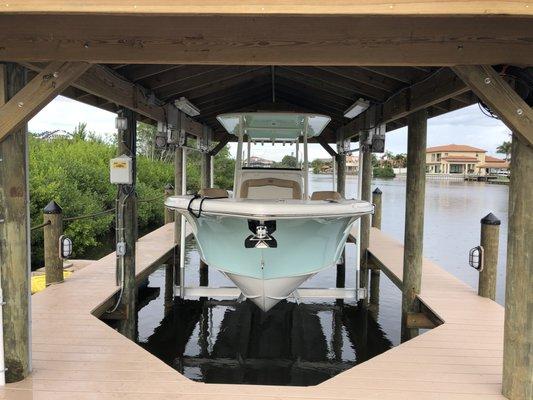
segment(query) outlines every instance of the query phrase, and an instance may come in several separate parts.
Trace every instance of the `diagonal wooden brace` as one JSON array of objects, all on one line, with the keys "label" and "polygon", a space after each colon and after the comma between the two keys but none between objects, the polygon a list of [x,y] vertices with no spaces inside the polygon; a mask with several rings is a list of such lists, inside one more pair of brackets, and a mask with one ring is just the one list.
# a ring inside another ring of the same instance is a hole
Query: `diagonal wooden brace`
[{"label": "diagonal wooden brace", "polygon": [[497,72],[490,66],[476,66],[456,66],[451,68],[471,89],[507,126],[528,146],[533,146],[533,110]]},{"label": "diagonal wooden brace", "polygon": [[5,104],[0,107],[0,141],[19,128],[34,116],[71,83],[83,74],[92,65],[84,62],[52,62]]}]

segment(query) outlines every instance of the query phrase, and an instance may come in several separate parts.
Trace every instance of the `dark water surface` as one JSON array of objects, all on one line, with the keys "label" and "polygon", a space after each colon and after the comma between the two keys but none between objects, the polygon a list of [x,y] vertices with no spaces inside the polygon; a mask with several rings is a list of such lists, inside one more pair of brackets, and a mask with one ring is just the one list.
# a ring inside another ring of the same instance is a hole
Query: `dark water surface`
[{"label": "dark water surface", "polygon": [[[296,304],[291,300],[281,302],[266,314],[249,302],[240,303],[212,300],[175,300],[165,308],[165,268],[161,267],[149,277],[148,287],[141,291],[138,318],[138,342],[149,351],[191,379],[211,383],[236,383],[294,385],[315,385],[400,343],[400,324],[401,292],[382,274],[381,278],[379,306],[366,311],[347,301],[344,305],[318,299],[304,304]],[[505,242],[507,227],[507,187],[473,182],[441,181],[428,181],[426,187],[426,209],[424,243],[424,255],[473,287],[477,287],[478,273],[467,265],[468,250],[479,243],[479,220],[489,212],[493,212],[502,220],[498,282],[498,302],[503,302],[504,288]],[[379,186],[383,193],[383,207],[382,230],[403,242],[405,198],[405,181],[400,179],[388,180],[374,180],[372,187]],[[200,261],[193,239],[186,241],[186,285],[198,285],[199,279],[198,266]],[[303,286],[335,287],[335,267],[319,273]],[[353,287],[355,283],[355,272],[349,267],[355,265],[355,246],[349,243],[346,250],[346,286]],[[312,190],[331,190],[331,176],[312,175]],[[209,282],[211,286],[228,286],[233,285],[215,269],[209,269]],[[347,177],[347,197],[354,197],[357,181],[355,177]]]}]

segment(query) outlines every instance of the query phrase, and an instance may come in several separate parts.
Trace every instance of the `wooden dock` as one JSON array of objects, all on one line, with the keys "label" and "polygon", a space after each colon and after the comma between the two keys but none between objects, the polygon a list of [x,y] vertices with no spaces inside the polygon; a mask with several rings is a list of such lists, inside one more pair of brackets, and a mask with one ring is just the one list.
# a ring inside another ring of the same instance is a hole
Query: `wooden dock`
[{"label": "wooden dock", "polygon": [[[428,260],[424,258],[421,301],[443,320],[444,324],[314,387],[294,387],[206,384],[191,381],[99,320],[91,313],[103,309],[115,292],[115,255],[111,254],[77,272],[66,282],[52,286],[32,297],[32,348],[33,372],[28,379],[0,388],[0,397],[11,400],[114,399],[266,399],[409,399],[492,400],[501,399],[503,331],[504,310],[499,304],[476,295],[476,291]],[[148,275],[173,249],[172,223],[139,239],[137,250],[137,275],[139,279]],[[382,266],[383,272],[401,285],[403,246],[376,229],[372,229],[370,251]]]}]

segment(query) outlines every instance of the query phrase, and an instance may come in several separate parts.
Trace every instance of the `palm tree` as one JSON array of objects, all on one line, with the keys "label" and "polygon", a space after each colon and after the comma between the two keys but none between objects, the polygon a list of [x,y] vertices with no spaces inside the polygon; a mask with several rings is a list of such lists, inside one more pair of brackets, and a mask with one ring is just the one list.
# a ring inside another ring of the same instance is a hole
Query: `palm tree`
[{"label": "palm tree", "polygon": [[511,145],[511,141],[504,141],[501,145],[497,147],[497,153],[501,154],[505,154],[505,160],[508,161],[510,160],[512,144]]}]

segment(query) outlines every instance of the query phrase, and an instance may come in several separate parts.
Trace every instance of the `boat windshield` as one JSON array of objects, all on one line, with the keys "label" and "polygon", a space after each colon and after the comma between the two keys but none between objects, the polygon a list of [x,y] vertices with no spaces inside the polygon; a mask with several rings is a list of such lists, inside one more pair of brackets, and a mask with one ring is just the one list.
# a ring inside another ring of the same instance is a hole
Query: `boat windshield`
[{"label": "boat windshield", "polygon": [[242,169],[263,169],[286,170],[301,170],[303,158],[303,147],[299,146],[295,141],[287,142],[266,143],[252,142],[251,141],[243,146]]},{"label": "boat windshield", "polygon": [[268,113],[258,112],[256,113],[240,113],[219,115],[217,118],[228,133],[238,136],[246,136],[253,142],[278,141],[293,141],[302,136],[306,127],[306,119],[307,121],[307,137],[319,136],[330,121],[330,117],[324,115],[314,114],[305,114],[284,112]]}]

